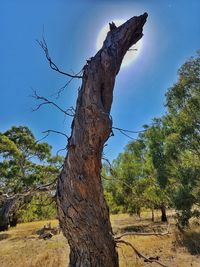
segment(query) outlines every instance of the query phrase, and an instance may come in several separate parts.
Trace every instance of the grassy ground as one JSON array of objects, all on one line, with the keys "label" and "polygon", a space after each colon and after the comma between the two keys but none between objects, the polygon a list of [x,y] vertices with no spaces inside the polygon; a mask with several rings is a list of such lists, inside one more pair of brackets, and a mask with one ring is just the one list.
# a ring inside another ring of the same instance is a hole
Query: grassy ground
[{"label": "grassy ground", "polygon": [[[35,232],[48,222],[45,221],[21,224],[20,224],[15,228],[13,228],[8,231],[0,233],[0,267],[7,267],[66,267],[67,265],[69,253],[69,248],[65,239],[62,234],[54,236],[49,240],[45,240],[39,239]],[[199,226],[195,226],[195,231],[187,232],[183,238],[176,234],[173,225],[171,227],[172,234],[170,235],[160,237],[152,236],[130,236],[122,238],[134,245],[140,252],[146,256],[159,256],[161,262],[170,267],[200,267],[200,235]],[[147,212],[142,214],[143,219],[140,219],[133,216],[124,215],[115,215],[111,216],[113,228],[116,233],[122,233],[128,231],[141,231],[145,232],[162,231],[168,227],[158,222],[158,217],[156,223],[152,223]],[[158,265],[154,263],[146,263],[142,260],[137,258],[131,249],[125,245],[120,244],[120,247],[118,248],[120,261],[120,267],[134,267],[149,266],[153,267]],[[51,222],[52,226],[58,225],[58,222],[55,220]],[[172,218],[170,223],[173,224]]]}]

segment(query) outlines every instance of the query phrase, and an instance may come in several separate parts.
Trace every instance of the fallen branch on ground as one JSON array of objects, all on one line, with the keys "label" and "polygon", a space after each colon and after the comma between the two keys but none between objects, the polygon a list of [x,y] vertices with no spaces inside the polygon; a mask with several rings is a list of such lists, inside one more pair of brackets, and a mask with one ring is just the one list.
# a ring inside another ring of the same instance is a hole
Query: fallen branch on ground
[{"label": "fallen branch on ground", "polygon": [[116,240],[117,243],[121,243],[126,245],[130,247],[131,247],[138,257],[144,259],[145,262],[153,263],[153,262],[158,264],[159,265],[163,267],[167,267],[169,266],[165,265],[158,261],[159,257],[147,257],[142,254],[129,242],[122,240]]}]

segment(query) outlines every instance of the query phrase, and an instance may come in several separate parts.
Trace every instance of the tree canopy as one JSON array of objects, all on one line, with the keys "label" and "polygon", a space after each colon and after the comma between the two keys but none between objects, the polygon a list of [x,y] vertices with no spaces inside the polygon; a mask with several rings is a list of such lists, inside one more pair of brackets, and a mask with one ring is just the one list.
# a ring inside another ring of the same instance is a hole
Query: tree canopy
[{"label": "tree canopy", "polygon": [[[29,203],[34,192],[45,192],[49,189],[45,186],[47,185],[51,186],[50,195],[55,194],[55,181],[63,161],[61,156],[51,156],[51,148],[49,144],[45,142],[38,142],[29,128],[25,126],[14,126],[3,133],[0,133],[0,183],[1,187],[0,194],[2,203],[0,211],[0,223],[4,224],[4,223],[8,224],[8,221],[11,211],[16,211],[15,205]],[[17,208],[19,211],[19,206]]]},{"label": "tree canopy", "polygon": [[189,219],[194,216],[199,216],[198,206],[200,205],[200,192],[199,188],[200,180],[200,55],[198,51],[196,56],[192,57],[183,64],[178,72],[178,81],[166,92],[166,105],[167,111],[165,115],[159,118],[153,118],[151,125],[144,125],[144,131],[138,135],[138,139],[130,142],[125,148],[124,152],[119,155],[117,159],[113,161],[110,172],[107,172],[108,181],[105,181],[105,194],[113,212],[125,211],[130,213],[142,207],[149,207],[151,208],[160,207],[162,211],[165,206],[174,207],[177,213],[178,225],[182,227],[188,226]]}]

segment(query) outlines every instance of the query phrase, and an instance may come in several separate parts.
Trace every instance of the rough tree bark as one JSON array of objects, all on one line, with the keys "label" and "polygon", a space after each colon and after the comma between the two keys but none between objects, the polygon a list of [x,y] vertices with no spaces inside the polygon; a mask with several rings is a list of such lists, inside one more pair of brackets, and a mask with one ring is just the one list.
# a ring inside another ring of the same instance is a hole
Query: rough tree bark
[{"label": "rough tree bark", "polygon": [[147,13],[140,16],[132,18],[118,28],[112,23],[109,31],[102,47],[93,58],[89,60],[84,68],[82,85],[77,99],[75,116],[71,126],[72,130],[71,136],[68,141],[68,151],[62,172],[58,179],[57,188],[57,198],[58,214],[61,228],[70,245],[70,267],[119,267],[118,256],[110,222],[108,208],[104,198],[101,180],[101,158],[104,144],[109,137],[112,129],[112,121],[110,117],[110,112],[113,96],[113,90],[116,76],[119,72],[122,60],[125,54],[131,46],[143,37],[142,31],[147,17]]}]

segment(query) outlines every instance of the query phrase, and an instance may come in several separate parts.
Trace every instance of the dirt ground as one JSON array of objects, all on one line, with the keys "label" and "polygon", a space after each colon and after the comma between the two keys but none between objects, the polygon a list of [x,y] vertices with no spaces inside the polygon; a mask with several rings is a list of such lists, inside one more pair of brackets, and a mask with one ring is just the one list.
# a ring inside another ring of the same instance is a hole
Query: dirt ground
[{"label": "dirt ground", "polygon": [[[112,215],[111,219],[115,235],[120,235],[126,232],[147,233],[162,233],[167,231],[171,234],[161,236],[147,235],[148,236],[138,235],[123,236],[122,240],[129,242],[142,254],[147,257],[159,257],[159,262],[169,267],[200,267],[200,228],[198,224],[193,224],[192,229],[182,236],[180,236],[175,228],[173,219],[170,219],[170,226],[160,223],[158,217],[156,218],[156,222],[152,223],[147,213],[142,213],[142,220],[134,216],[130,216],[126,214],[116,215]],[[41,221],[39,222],[35,222],[23,224],[19,224],[16,228],[12,228],[5,232],[0,232],[0,267],[66,267],[68,262],[69,250],[68,244],[62,234],[55,235],[51,239],[47,240],[39,239],[36,233],[47,221]],[[136,255],[131,247],[119,242],[118,247],[120,263],[120,267],[124,267],[161,266],[156,263],[151,263],[145,262]],[[52,226],[58,225],[57,220],[51,221]]]}]

